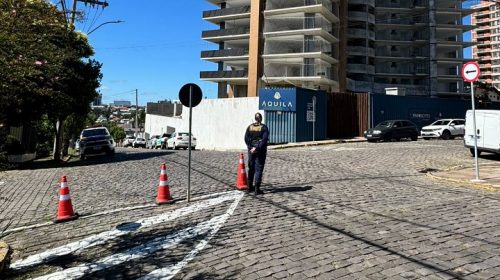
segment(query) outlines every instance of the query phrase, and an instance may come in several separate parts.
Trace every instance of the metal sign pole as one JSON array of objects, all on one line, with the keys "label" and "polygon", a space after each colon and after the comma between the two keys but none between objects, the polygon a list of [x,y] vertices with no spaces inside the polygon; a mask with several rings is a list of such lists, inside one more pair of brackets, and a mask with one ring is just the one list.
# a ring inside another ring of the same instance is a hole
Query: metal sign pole
[{"label": "metal sign pole", "polygon": [[316,116],[316,97],[314,96],[312,97],[313,109],[312,107],[313,111],[313,141],[315,141],[315,132]]},{"label": "metal sign pole", "polygon": [[192,117],[192,86],[190,86],[189,91],[189,134],[188,151],[189,149],[188,156],[188,179],[187,198],[187,202],[190,202],[190,197],[191,177],[191,147]]},{"label": "metal sign pole", "polygon": [[474,140],[474,147],[475,163],[475,167],[476,179],[475,180],[479,181],[479,167],[478,160],[477,141],[477,130],[476,123],[475,104],[475,100],[474,91],[473,82],[471,82],[471,94],[472,106],[473,120]]}]

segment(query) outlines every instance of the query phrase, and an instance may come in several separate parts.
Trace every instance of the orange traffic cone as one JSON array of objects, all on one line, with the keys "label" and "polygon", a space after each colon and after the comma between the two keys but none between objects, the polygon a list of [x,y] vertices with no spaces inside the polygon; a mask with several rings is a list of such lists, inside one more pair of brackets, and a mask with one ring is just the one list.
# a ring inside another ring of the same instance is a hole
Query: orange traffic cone
[{"label": "orange traffic cone", "polygon": [[246,171],[244,161],[244,156],[242,152],[240,155],[240,156],[238,168],[237,173],[237,177],[236,188],[239,190],[245,190],[248,188]]},{"label": "orange traffic cone", "polygon": [[73,208],[70,196],[70,192],[69,190],[66,176],[62,176],[61,178],[60,189],[60,196],[58,206],[58,210],[57,217],[55,221],[56,223],[58,222],[62,222],[72,220],[77,218],[78,214],[73,211]]},{"label": "orange traffic cone", "polygon": [[168,176],[166,172],[166,164],[162,162],[161,167],[161,172],[159,180],[158,192],[157,195],[156,202],[158,205],[172,203],[172,198],[170,195],[169,189]]}]

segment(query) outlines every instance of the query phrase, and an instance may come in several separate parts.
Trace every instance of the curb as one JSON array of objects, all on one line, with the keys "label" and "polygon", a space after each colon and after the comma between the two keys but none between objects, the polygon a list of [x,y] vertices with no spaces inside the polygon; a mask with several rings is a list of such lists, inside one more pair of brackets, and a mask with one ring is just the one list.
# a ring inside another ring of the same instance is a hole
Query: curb
[{"label": "curb", "polygon": [[3,275],[4,275],[5,271],[9,268],[11,255],[12,251],[9,245],[5,242],[1,240],[0,241],[0,276]]},{"label": "curb", "polygon": [[426,175],[436,180],[447,181],[453,183],[467,185],[472,186],[491,191],[500,191],[500,185],[496,185],[489,183],[476,183],[469,181],[449,178],[437,176],[431,173],[426,173]]},{"label": "curb", "polygon": [[365,139],[344,139],[342,140],[331,140],[314,142],[294,143],[280,145],[270,146],[267,148],[270,150],[279,150],[291,148],[305,147],[318,146],[327,145],[331,145],[345,143],[352,143],[367,142],[367,140]]}]

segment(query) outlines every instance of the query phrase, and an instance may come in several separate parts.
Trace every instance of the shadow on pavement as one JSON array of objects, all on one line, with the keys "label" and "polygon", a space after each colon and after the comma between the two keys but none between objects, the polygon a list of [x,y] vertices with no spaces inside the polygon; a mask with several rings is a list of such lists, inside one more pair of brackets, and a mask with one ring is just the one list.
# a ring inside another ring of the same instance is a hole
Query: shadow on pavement
[{"label": "shadow on pavement", "polygon": [[149,152],[127,153],[116,152],[115,156],[99,155],[91,156],[84,160],[73,158],[67,162],[63,161],[45,160],[34,161],[29,163],[26,163],[17,168],[19,170],[34,170],[38,169],[61,168],[73,167],[104,164],[121,162],[142,160],[160,156],[164,156],[172,153],[173,152],[164,151],[162,152]]},{"label": "shadow on pavement", "polygon": [[297,216],[302,219],[315,224],[320,227],[341,234],[350,238],[364,243],[368,245],[379,249],[424,267],[434,271],[441,274],[445,275],[454,279],[465,279],[464,276],[454,272],[447,268],[440,267],[436,264],[424,260],[420,260],[416,258],[409,256],[383,245],[367,239],[350,232],[347,230],[341,228],[326,224],[312,217],[310,217],[284,205],[280,204],[268,199],[261,197],[256,198],[260,200]]},{"label": "shadow on pavement", "polygon": [[274,193],[293,192],[302,192],[311,190],[314,187],[309,185],[308,185],[306,186],[293,186],[277,188],[271,188],[264,186],[265,189],[267,193]]}]

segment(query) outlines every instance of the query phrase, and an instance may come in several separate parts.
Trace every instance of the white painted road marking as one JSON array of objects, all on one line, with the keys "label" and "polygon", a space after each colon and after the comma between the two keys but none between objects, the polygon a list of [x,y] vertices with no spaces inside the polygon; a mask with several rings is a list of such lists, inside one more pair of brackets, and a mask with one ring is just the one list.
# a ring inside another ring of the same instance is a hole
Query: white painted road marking
[{"label": "white painted road marking", "polygon": [[181,208],[156,216],[139,220],[133,225],[138,225],[134,227],[111,230],[87,237],[78,241],[73,242],[66,245],[51,249],[41,253],[29,256],[25,259],[14,262],[10,267],[11,269],[16,270],[26,269],[26,268],[50,261],[56,258],[76,252],[88,248],[103,244],[108,241],[121,236],[128,234],[141,228],[145,228],[177,219],[177,218],[185,216],[222,203],[229,200],[240,200],[243,195],[240,191],[233,191],[221,196],[203,201],[198,201],[188,206]]},{"label": "white painted road marking", "polygon": [[[197,253],[203,249],[208,242],[217,232],[232,214],[243,196],[242,192],[231,205],[225,214],[215,217],[206,222],[199,223],[198,225],[181,230],[174,234],[158,237],[146,243],[127,250],[121,253],[115,254],[101,259],[93,263],[79,265],[79,266],[67,269],[37,278],[34,280],[55,280],[76,279],[84,276],[88,274],[107,269],[119,264],[136,259],[145,257],[158,251],[168,249],[177,245],[184,240],[194,238],[199,235],[205,234],[209,231],[209,236],[200,242],[192,252],[179,263],[172,267],[176,269],[155,270],[144,278],[145,279],[169,279],[179,272]],[[166,278],[162,275],[170,276]]]},{"label": "white painted road marking", "polygon": [[165,236],[158,237],[144,244],[134,247],[123,252],[108,256],[98,260],[96,262],[84,264],[57,272],[36,278],[34,280],[55,280],[76,279],[84,276],[88,274],[107,269],[125,262],[145,257],[158,251],[172,248],[184,240],[194,238],[199,235],[207,233],[213,227],[224,222],[223,215],[212,218],[208,222],[203,222],[194,227],[190,227],[179,231],[174,234]]},{"label": "white painted road marking", "polygon": [[233,213],[243,196],[243,194],[233,202],[225,214],[221,216],[221,222],[214,225],[206,239],[201,241],[182,261],[172,266],[166,268],[154,270],[154,271],[145,276],[138,280],[166,279],[164,280],[170,279],[176,275],[183,268],[202,250],[215,235],[222,226]]}]

